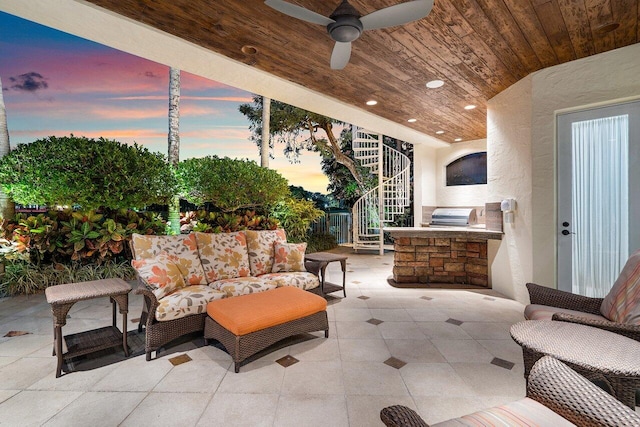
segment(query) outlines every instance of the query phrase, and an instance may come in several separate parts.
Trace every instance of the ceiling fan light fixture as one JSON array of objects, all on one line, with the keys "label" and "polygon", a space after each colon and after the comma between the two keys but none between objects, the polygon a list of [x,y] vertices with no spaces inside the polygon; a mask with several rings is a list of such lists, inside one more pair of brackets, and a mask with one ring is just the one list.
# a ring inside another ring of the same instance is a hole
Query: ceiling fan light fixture
[{"label": "ceiling fan light fixture", "polygon": [[432,89],[438,88],[443,86],[444,85],[444,81],[440,80],[433,80],[426,83],[426,87]]},{"label": "ceiling fan light fixture", "polygon": [[375,100],[368,100],[367,102],[366,100],[366,105],[372,106],[377,104],[378,102]]},{"label": "ceiling fan light fixture", "polygon": [[346,15],[348,16],[339,16],[334,23],[327,25],[327,30],[333,40],[340,42],[351,42],[359,38],[363,30],[363,26],[357,16]]}]

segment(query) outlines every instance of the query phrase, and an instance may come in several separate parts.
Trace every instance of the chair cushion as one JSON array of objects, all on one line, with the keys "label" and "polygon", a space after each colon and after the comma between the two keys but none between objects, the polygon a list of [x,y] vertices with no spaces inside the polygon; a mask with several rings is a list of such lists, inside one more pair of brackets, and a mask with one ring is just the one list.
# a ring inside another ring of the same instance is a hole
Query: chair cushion
[{"label": "chair cushion", "polygon": [[320,284],[318,277],[312,273],[306,272],[284,272],[282,273],[269,273],[259,276],[259,278],[267,283],[272,284],[278,287],[289,286],[296,287],[305,290],[317,288]]},{"label": "chair cushion", "polygon": [[608,320],[603,316],[574,310],[566,309],[543,305],[534,304],[530,304],[525,307],[524,314],[525,319],[530,320],[552,320],[553,313],[566,313],[578,316],[580,317],[598,320]]},{"label": "chair cushion", "polygon": [[306,271],[304,263],[304,259],[307,243],[282,243],[276,242],[274,248],[274,262],[271,271],[272,273],[285,272],[302,272]]},{"label": "chair cushion", "polygon": [[196,235],[192,234],[163,236],[132,234],[132,242],[136,260],[156,258],[163,251],[178,258],[177,263],[182,271],[186,272],[185,281],[190,285],[194,285],[199,284],[206,285],[207,283],[197,249]]},{"label": "chair cushion", "polygon": [[573,426],[575,425],[554,412],[550,409],[530,398],[526,398],[503,405],[479,411],[456,419],[453,419],[434,425],[439,427],[468,426],[501,426],[508,427],[537,426],[551,426],[558,427]]},{"label": "chair cushion", "polygon": [[638,250],[631,255],[611,290],[604,299],[601,308],[601,313],[610,320],[619,323],[633,324],[637,325],[640,324],[640,250]]},{"label": "chair cushion", "polygon": [[266,273],[270,273],[272,269],[274,257],[274,246],[275,242],[282,243],[286,242],[286,235],[283,229],[275,230],[247,230],[246,232],[250,270],[252,276],[258,276]]},{"label": "chair cushion", "polygon": [[192,285],[178,290],[171,294],[166,296],[159,300],[159,305],[156,310],[156,319],[159,321],[167,321],[177,319],[191,315],[205,313],[207,303],[224,298],[225,294],[206,285]]},{"label": "chair cushion", "polygon": [[176,262],[177,258],[169,255],[165,252],[161,252],[157,257],[148,259],[132,260],[131,264],[141,278],[153,288],[153,292],[158,300],[186,286],[183,273]]},{"label": "chair cushion", "polygon": [[284,287],[265,292],[214,301],[207,305],[207,314],[223,327],[235,335],[240,336],[298,319],[326,310],[327,303],[325,299],[317,295],[292,287]]},{"label": "chair cushion", "polygon": [[278,286],[274,283],[272,283],[255,277],[249,276],[250,277],[245,277],[226,279],[221,280],[211,283],[209,286],[222,292],[228,297],[244,295],[253,293],[257,293],[274,289]]},{"label": "chair cushion", "polygon": [[248,253],[245,233],[241,231],[240,232],[224,233],[204,233],[198,232],[194,233],[197,241],[198,250],[207,282],[211,283],[218,280],[241,277],[246,277],[250,274]]}]

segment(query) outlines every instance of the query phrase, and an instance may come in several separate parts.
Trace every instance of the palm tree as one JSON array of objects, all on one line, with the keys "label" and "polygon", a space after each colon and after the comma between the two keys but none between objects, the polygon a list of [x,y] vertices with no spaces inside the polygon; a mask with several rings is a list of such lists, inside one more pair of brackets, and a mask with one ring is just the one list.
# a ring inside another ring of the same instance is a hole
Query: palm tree
[{"label": "palm tree", "polygon": [[[0,158],[6,155],[10,152],[10,144],[7,123],[6,111],[3,96],[2,82],[0,78]],[[15,206],[13,202],[0,188],[0,218],[12,218],[15,214]]]},{"label": "palm tree", "polygon": [[[180,147],[179,130],[179,121],[180,83],[180,69],[170,68],[169,93],[169,121],[168,144],[168,161],[172,168],[177,168],[179,161],[179,151]],[[168,211],[168,219],[172,233],[176,234],[180,234],[180,199],[178,195],[174,195],[169,204]]]}]

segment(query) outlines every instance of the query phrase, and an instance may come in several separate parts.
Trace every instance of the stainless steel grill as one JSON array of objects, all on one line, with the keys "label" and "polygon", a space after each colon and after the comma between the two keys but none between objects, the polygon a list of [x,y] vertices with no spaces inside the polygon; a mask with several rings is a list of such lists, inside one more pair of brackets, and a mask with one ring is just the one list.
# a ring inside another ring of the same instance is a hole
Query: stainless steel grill
[{"label": "stainless steel grill", "polygon": [[473,208],[437,208],[433,211],[430,226],[443,226],[466,227],[477,224],[476,210]]}]

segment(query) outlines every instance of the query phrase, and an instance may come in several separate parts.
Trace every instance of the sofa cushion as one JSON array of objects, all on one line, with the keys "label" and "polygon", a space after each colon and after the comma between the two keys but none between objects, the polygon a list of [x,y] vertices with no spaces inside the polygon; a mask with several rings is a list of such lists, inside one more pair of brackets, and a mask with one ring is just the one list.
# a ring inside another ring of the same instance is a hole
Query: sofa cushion
[{"label": "sofa cushion", "polygon": [[317,276],[308,272],[285,272],[281,273],[269,273],[259,276],[260,279],[269,284],[272,284],[278,287],[285,287],[283,286],[296,287],[305,290],[313,289],[318,287],[320,283]]},{"label": "sofa cushion", "polygon": [[537,426],[551,426],[558,427],[573,426],[575,425],[554,412],[531,398],[525,398],[520,400],[503,405],[479,411],[456,419],[452,419],[435,425],[434,427],[473,426],[502,426],[506,427]]},{"label": "sofa cushion", "polygon": [[250,269],[252,277],[271,272],[274,258],[274,246],[275,242],[282,243],[286,242],[286,235],[283,229],[275,230],[262,230],[258,231],[252,230],[247,230],[246,232]]},{"label": "sofa cushion", "polygon": [[136,260],[156,258],[163,251],[178,258],[177,263],[182,271],[186,272],[185,279],[188,285],[194,285],[199,284],[206,285],[207,283],[197,249],[197,242],[194,234],[163,236],[132,234],[132,242]]},{"label": "sofa cushion", "polygon": [[619,323],[633,324],[637,325],[640,324],[640,250],[638,250],[630,256],[618,278],[610,291],[604,299],[601,306],[601,313],[610,320]]},{"label": "sofa cushion", "polygon": [[584,318],[599,320],[608,320],[603,316],[574,310],[566,309],[543,305],[534,304],[530,304],[525,307],[524,314],[525,319],[530,320],[551,320],[554,313],[565,313],[570,314]]},{"label": "sofa cushion", "polygon": [[186,286],[183,273],[176,262],[177,258],[169,255],[165,252],[161,252],[157,257],[148,259],[132,260],[132,265],[140,277],[153,288],[153,292],[158,300]]},{"label": "sofa cushion", "polygon": [[207,305],[207,314],[223,327],[235,335],[240,336],[298,319],[326,310],[327,303],[324,298],[295,288],[286,287],[272,290],[258,294],[240,296],[236,298],[230,298],[213,302]]},{"label": "sofa cushion", "polygon": [[198,232],[194,233],[197,241],[198,250],[207,282],[211,283],[218,280],[241,277],[247,277],[250,273],[248,252],[245,232],[222,233],[204,233]]},{"label": "sofa cushion", "polygon": [[178,290],[171,294],[166,296],[159,300],[159,305],[156,310],[156,319],[159,321],[167,321],[181,318],[190,315],[205,313],[208,302],[224,298],[225,294],[206,285],[191,285]]},{"label": "sofa cushion", "polygon": [[276,242],[274,246],[274,262],[271,271],[272,273],[285,272],[302,272],[306,271],[304,263],[304,257],[307,245],[307,243],[284,243]]},{"label": "sofa cushion", "polygon": [[274,283],[250,276],[248,277],[234,278],[221,280],[211,283],[209,286],[222,292],[228,297],[243,295],[252,293],[256,293],[274,289],[278,286]]}]

